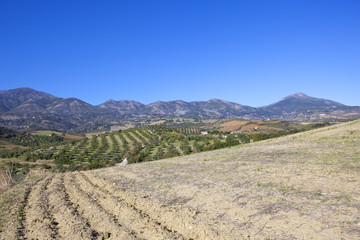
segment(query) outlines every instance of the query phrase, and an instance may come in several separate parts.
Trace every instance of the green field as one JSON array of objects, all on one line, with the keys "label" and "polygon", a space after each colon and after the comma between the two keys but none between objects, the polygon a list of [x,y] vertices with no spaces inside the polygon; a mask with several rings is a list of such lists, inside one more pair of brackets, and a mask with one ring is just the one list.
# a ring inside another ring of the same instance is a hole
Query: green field
[{"label": "green field", "polygon": [[62,133],[54,131],[37,131],[32,133],[33,135],[42,136],[51,136],[53,134],[60,135],[58,136],[62,135]]}]

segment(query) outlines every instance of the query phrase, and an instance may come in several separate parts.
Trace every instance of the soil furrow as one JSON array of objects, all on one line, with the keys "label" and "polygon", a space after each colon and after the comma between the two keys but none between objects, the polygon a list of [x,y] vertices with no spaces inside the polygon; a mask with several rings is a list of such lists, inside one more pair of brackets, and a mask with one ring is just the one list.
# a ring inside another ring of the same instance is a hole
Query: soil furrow
[{"label": "soil furrow", "polygon": [[93,199],[85,192],[80,188],[78,183],[73,179],[73,174],[66,174],[64,178],[64,185],[67,192],[69,200],[73,203],[75,207],[80,214],[87,219],[92,228],[98,233],[98,239],[139,239],[133,232],[129,232],[120,225],[114,217],[107,212]]},{"label": "soil furrow", "polygon": [[25,190],[23,202],[22,202],[18,212],[19,222],[19,227],[16,234],[18,239],[24,239],[25,237],[25,226],[26,214],[25,209],[29,203],[29,195],[38,184],[38,182],[42,181],[45,178],[41,178],[37,180],[30,186]]},{"label": "soil furrow", "polygon": [[150,216],[128,204],[122,200],[112,195],[107,191],[98,187],[96,184],[92,183],[87,176],[80,172],[80,173],[76,175],[77,182],[79,183],[82,189],[87,189],[83,191],[85,191],[95,199],[104,209],[110,213],[124,226],[133,230],[137,235],[142,237],[146,239],[184,239],[184,237],[174,231],[169,229],[157,221],[153,220]]},{"label": "soil furrow", "polygon": [[24,238],[29,239],[56,239],[58,235],[57,224],[54,219],[53,216],[49,210],[47,189],[54,176],[53,175],[47,177],[38,184],[36,184],[30,193],[28,197],[28,203],[24,210],[25,214],[25,219],[24,223],[25,231]]},{"label": "soil furrow", "polygon": [[61,239],[96,239],[100,235],[94,230],[92,230],[88,220],[82,217],[77,210],[70,201],[63,182],[64,174],[55,176],[54,180],[49,186],[49,207],[51,210],[55,220],[56,224],[58,224],[58,232]]},{"label": "soil furrow", "polygon": [[215,231],[205,223],[198,216],[199,212],[194,209],[177,207],[177,208],[167,207],[160,203],[153,202],[147,195],[138,195],[114,184],[116,183],[106,181],[105,179],[96,177],[92,172],[82,172],[83,175],[88,177],[89,181],[108,194],[115,197],[119,200],[123,201],[127,206],[137,212],[149,221],[158,225],[168,232],[173,233],[173,236],[178,236],[179,238],[190,239],[216,239],[217,235]]}]

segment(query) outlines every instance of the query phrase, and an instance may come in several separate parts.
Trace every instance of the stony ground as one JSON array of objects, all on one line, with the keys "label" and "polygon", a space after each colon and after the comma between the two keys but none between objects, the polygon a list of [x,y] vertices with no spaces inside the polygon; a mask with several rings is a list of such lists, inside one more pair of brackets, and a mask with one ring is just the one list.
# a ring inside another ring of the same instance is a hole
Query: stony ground
[{"label": "stony ground", "polygon": [[0,197],[0,239],[360,239],[360,121],[356,121],[312,131],[242,146],[153,162],[101,169],[93,171],[58,174],[51,174],[40,173],[29,176],[27,180],[2,193]]}]

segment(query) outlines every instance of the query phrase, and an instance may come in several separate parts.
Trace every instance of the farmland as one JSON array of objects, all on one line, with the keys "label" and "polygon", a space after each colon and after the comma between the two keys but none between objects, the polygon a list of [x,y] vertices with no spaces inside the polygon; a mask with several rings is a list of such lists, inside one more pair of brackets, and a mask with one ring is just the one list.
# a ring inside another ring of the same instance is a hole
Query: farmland
[{"label": "farmland", "polygon": [[[0,203],[0,239],[48,238],[63,239],[76,238],[101,239],[275,239],[359,239],[360,235],[360,194],[359,164],[360,122],[355,121],[278,138],[234,147],[156,161],[86,171],[51,174],[43,171],[31,172],[23,182],[14,186],[1,194]],[[135,138],[135,134],[123,134],[124,139]],[[115,139],[123,137],[115,135]]]},{"label": "farmland", "polygon": [[[30,163],[48,160],[48,163],[44,165],[45,169],[56,164],[56,170],[61,172],[79,170],[89,170],[108,166],[112,166],[126,159],[130,163],[135,163],[151,161],[206,151],[248,143],[252,141],[258,141],[290,134],[297,132],[324,126],[327,124],[316,124],[308,125],[307,128],[300,128],[298,124],[286,122],[282,122],[277,131],[266,132],[261,129],[255,132],[251,132],[246,134],[221,131],[209,124],[204,125],[210,127],[205,129],[203,123],[195,122],[186,122],[182,119],[175,122],[172,120],[163,124],[132,128],[124,130],[94,134],[84,137],[75,136],[69,137],[68,135],[47,131],[40,131],[35,134],[13,133],[14,137],[3,138],[14,143],[22,144],[26,147],[12,148],[8,147],[0,151],[0,156],[7,159],[19,162],[18,159],[22,162],[26,161]],[[253,123],[249,121],[243,126],[252,127]],[[264,123],[257,121],[258,126]]]},{"label": "farmland", "polygon": [[231,118],[229,119],[221,119],[217,121],[207,125],[206,128],[215,129],[222,132],[229,132],[249,134],[268,133],[286,130],[302,129],[306,129],[306,125],[314,125],[314,123],[300,123],[284,121],[273,120],[267,119],[269,120],[250,120]]},{"label": "farmland", "polygon": [[37,136],[51,136],[53,134],[60,136],[62,136],[64,139],[69,140],[80,140],[84,137],[78,135],[68,134],[64,134],[59,132],[51,131],[34,131],[36,132],[32,132],[31,134]]},{"label": "farmland", "polygon": [[156,160],[168,157],[183,155],[204,150],[206,146],[210,146],[216,142],[226,143],[226,139],[219,139],[208,136],[200,136],[200,130],[193,128],[166,129],[162,127],[155,126],[147,128],[136,128],[99,135],[94,135],[90,138],[84,138],[78,141],[70,141],[48,147],[33,148],[23,153],[19,157],[29,161],[36,161],[40,159],[45,159],[53,161],[59,165],[71,165],[70,168],[76,168],[85,166],[89,169],[101,167],[115,164],[121,161],[126,157],[130,163]]}]

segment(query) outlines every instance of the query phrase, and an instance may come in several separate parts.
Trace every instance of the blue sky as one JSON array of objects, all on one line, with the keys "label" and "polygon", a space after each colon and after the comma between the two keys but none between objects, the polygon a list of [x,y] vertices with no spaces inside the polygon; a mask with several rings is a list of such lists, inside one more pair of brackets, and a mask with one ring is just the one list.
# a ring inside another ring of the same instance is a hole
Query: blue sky
[{"label": "blue sky", "polygon": [[147,103],[180,99],[185,101],[204,100],[218,98],[256,107],[269,104],[295,92],[303,92],[311,96],[331,99],[349,105],[360,105],[360,1],[338,0],[301,0],[243,1],[181,0],[75,1],[57,0],[49,1],[1,0],[0,5],[0,90],[29,87],[61,97],[76,97],[95,105],[102,103],[110,98],[115,100],[126,99]]}]

